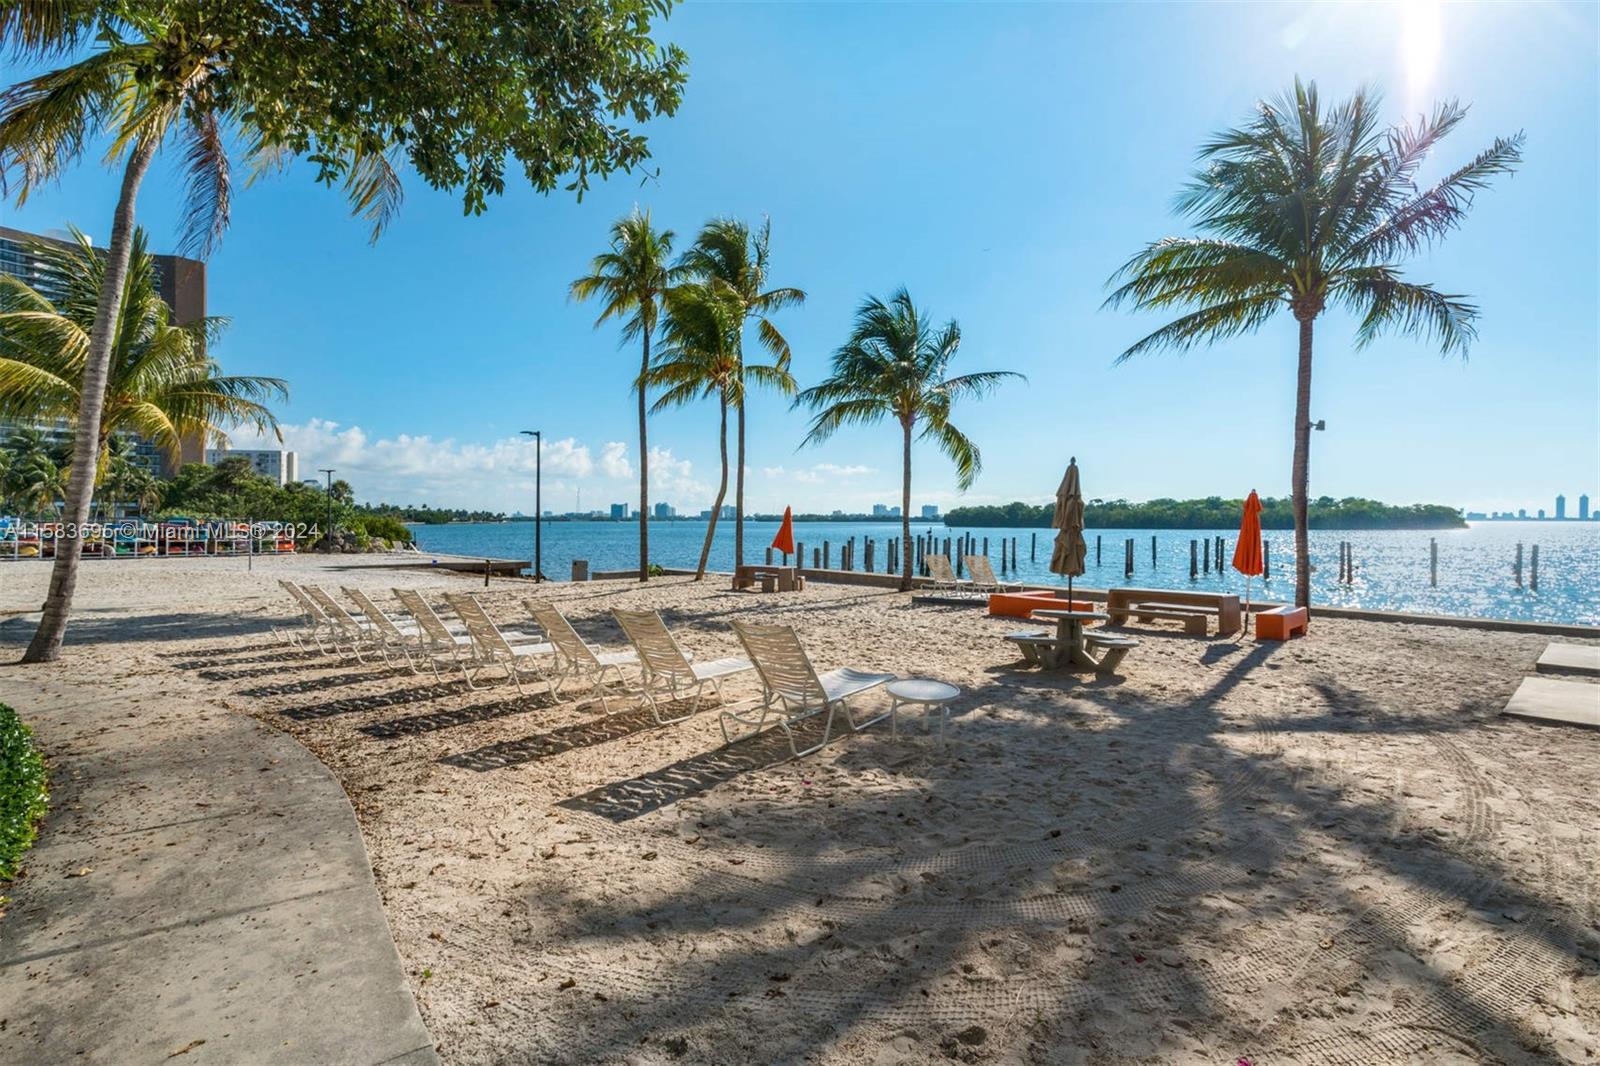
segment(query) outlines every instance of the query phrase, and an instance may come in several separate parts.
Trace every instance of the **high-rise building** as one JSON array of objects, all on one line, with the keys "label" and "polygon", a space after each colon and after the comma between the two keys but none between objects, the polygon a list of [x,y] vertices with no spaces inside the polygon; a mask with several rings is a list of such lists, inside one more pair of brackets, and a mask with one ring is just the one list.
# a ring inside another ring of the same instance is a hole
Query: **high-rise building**
[{"label": "high-rise building", "polygon": [[873,517],[887,517],[891,514],[888,505],[880,503],[874,503],[872,507],[871,513]]},{"label": "high-rise building", "polygon": [[1587,493],[1579,496],[1578,505],[1578,516],[1580,520],[1588,520],[1590,516],[1590,501]]},{"label": "high-rise building", "polygon": [[[53,302],[59,302],[65,294],[64,280],[49,268],[39,251],[39,245],[77,247],[68,234],[35,234],[0,225],[0,272],[15,277]],[[156,291],[173,311],[172,322],[182,325],[198,321],[206,316],[206,265],[200,261],[173,255],[154,255]],[[179,455],[167,456],[147,440],[134,436],[134,460],[155,472],[168,477],[185,463],[203,461],[205,457],[204,441],[198,438],[183,440]],[[50,435],[61,428],[53,422],[38,424],[38,428]],[[0,440],[5,437],[5,427],[0,426]]]},{"label": "high-rise building", "polygon": [[1566,518],[1566,499],[1564,495],[1558,494],[1555,500],[1555,510],[1554,514],[1556,519],[1560,520]]},{"label": "high-rise building", "polygon": [[922,519],[938,519],[940,512],[938,505],[923,505],[920,512]]},{"label": "high-rise building", "polygon": [[1541,508],[1537,510],[1537,518],[1540,520],[1544,520],[1547,518],[1545,509]]},{"label": "high-rise building", "polygon": [[672,505],[663,501],[655,504],[653,508],[654,517],[660,519],[666,519],[674,517],[676,513]]},{"label": "high-rise building", "polygon": [[247,459],[257,473],[273,480],[280,486],[299,480],[298,471],[297,452],[278,449],[254,450],[250,449],[208,448],[205,452],[205,463],[215,465],[226,459],[237,458]]},{"label": "high-rise building", "polygon": [[610,517],[615,520],[626,519],[628,510],[626,503],[615,503],[610,506]]}]

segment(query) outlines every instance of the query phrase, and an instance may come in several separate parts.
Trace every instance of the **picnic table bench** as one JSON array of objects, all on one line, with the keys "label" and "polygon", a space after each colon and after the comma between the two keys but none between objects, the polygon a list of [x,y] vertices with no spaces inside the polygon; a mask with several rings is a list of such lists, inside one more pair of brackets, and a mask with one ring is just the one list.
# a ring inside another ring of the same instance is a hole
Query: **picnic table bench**
[{"label": "picnic table bench", "polygon": [[1158,619],[1181,621],[1187,634],[1206,635],[1208,619],[1217,618],[1219,636],[1240,631],[1242,620],[1239,597],[1232,594],[1151,589],[1119,588],[1108,590],[1106,608],[1112,626],[1125,624],[1130,616],[1142,622]]},{"label": "picnic table bench", "polygon": [[804,579],[797,574],[798,567],[791,566],[758,565],[746,565],[736,567],[733,585],[734,591],[742,590],[759,584],[763,592],[784,591],[794,591],[804,588]]}]

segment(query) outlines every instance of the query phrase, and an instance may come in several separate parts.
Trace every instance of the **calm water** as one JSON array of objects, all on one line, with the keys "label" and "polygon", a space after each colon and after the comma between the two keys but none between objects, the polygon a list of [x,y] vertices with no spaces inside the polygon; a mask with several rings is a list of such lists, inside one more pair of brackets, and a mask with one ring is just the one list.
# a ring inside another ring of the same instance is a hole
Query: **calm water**
[{"label": "calm water", "polygon": [[[1314,601],[1332,605],[1521,620],[1600,624],[1600,522],[1487,522],[1452,531],[1314,531],[1311,535]],[[1088,530],[1089,558],[1082,585],[1099,588],[1127,585],[1244,592],[1244,577],[1226,568],[1189,580],[1189,540],[1223,536],[1230,559],[1237,529],[1209,531]],[[594,570],[624,569],[637,565],[637,529],[633,522],[546,522],[543,527],[544,570],[551,578],[566,579],[573,559],[587,559]],[[532,558],[534,533],[533,523],[413,526],[423,551],[502,558]],[[931,531],[941,540],[967,532],[987,539],[998,572],[1001,540],[1016,537],[1019,579],[1044,584],[1065,582],[1047,570],[1053,530],[947,529],[941,524],[913,524],[913,536]],[[886,540],[900,534],[900,524],[892,522],[795,523],[796,536],[807,552],[829,540],[836,566],[841,543],[856,537],[858,569],[863,563],[863,538],[877,541],[876,569],[886,566]],[[653,561],[668,567],[692,567],[697,560],[706,525],[699,521],[652,522],[650,530]],[[1290,599],[1293,587],[1292,533],[1268,531],[1272,574],[1261,596]],[[777,530],[777,522],[746,523],[746,561],[759,563]],[[720,521],[709,566],[730,570],[733,556],[733,523]],[[1339,542],[1353,543],[1355,580],[1347,585],[1337,582]],[[1527,588],[1530,548],[1539,544],[1539,591]],[[1438,587],[1428,586],[1430,537],[1439,541]],[[1512,569],[1517,543],[1524,544],[1524,588],[1516,587]],[[1133,577],[1123,578],[1124,540],[1135,540]],[[1156,566],[1151,565],[1151,536],[1157,539]],[[1030,539],[1037,534],[1037,558],[1030,558]],[[1097,534],[1103,547],[1099,564],[1094,556]]]}]

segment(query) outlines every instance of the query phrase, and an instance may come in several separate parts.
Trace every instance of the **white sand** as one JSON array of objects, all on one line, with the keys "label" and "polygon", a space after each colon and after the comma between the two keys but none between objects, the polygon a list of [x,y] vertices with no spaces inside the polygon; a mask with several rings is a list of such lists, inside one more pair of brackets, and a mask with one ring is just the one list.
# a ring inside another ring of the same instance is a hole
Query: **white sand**
[{"label": "white sand", "polygon": [[[1325,619],[1291,644],[1186,639],[1165,626],[1146,629],[1118,679],[1043,674],[1020,666],[998,636],[1016,626],[970,610],[915,607],[897,593],[813,584],[804,594],[762,597],[676,579],[544,587],[593,643],[620,645],[609,608],[654,606],[702,659],[735,653],[731,616],[792,622],[822,668],[846,664],[945,679],[963,687],[944,749],[912,714],[894,741],[885,722],[796,763],[776,736],[724,750],[714,708],[671,726],[487,688],[285,654],[261,630],[289,612],[274,579],[482,591],[482,580],[340,559],[338,572],[307,560],[116,561],[85,564],[78,640],[61,664],[24,670],[121,679],[223,704],[289,730],[334,769],[355,801],[397,942],[428,1024],[446,1061],[1134,1062],[1597,1061],[1600,1016],[1600,735],[1496,718],[1547,637]],[[0,564],[0,616],[38,605],[48,568]],[[522,621],[527,582],[498,579],[483,600],[502,621]],[[732,701],[756,694],[748,678],[729,686]],[[13,619],[0,634],[19,643],[29,627]]]}]

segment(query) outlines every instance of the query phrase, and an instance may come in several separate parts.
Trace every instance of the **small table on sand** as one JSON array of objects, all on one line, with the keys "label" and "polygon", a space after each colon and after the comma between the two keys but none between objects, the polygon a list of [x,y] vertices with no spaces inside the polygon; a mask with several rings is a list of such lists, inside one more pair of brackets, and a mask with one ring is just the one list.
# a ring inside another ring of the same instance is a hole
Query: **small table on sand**
[{"label": "small table on sand", "polygon": [[886,687],[891,699],[891,735],[897,737],[897,711],[900,704],[920,704],[930,708],[937,707],[940,713],[939,738],[944,743],[949,702],[960,695],[961,690],[953,685],[932,679],[903,679],[891,683]]},{"label": "small table on sand", "polygon": [[1069,665],[1092,669],[1098,667],[1098,662],[1087,651],[1084,641],[1084,623],[1091,621],[1109,621],[1109,614],[1102,612],[1066,610],[1062,609],[1037,609],[1031,613],[1035,618],[1054,619],[1057,623],[1056,646],[1052,649],[1041,652],[1042,665],[1048,668],[1058,668]]}]

